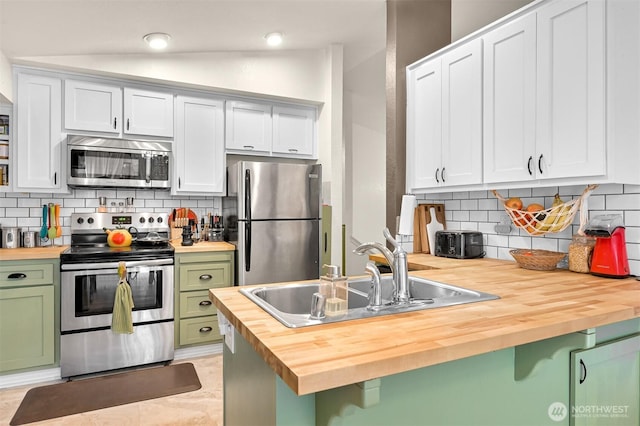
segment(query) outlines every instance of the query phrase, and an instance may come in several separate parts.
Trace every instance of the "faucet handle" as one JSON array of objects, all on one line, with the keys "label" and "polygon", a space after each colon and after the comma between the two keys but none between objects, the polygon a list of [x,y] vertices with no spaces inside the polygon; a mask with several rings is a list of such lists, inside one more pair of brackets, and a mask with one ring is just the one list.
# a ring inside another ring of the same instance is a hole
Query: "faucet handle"
[{"label": "faucet handle", "polygon": [[400,244],[394,239],[389,230],[386,226],[383,231],[383,234],[386,240],[394,247],[395,251],[400,252],[404,252],[404,250]]}]

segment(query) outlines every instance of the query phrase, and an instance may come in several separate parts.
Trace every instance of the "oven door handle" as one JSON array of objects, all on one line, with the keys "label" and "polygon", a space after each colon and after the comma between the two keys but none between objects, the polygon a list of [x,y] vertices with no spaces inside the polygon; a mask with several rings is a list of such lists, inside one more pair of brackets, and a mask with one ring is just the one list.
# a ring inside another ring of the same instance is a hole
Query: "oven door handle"
[{"label": "oven door handle", "polygon": [[[60,269],[63,271],[86,270],[99,269],[117,269],[120,262],[100,262],[98,263],[81,263],[61,264]],[[140,261],[126,261],[125,263],[127,268],[139,266],[149,266],[172,265],[174,262],[172,258],[167,259],[156,259]]]}]

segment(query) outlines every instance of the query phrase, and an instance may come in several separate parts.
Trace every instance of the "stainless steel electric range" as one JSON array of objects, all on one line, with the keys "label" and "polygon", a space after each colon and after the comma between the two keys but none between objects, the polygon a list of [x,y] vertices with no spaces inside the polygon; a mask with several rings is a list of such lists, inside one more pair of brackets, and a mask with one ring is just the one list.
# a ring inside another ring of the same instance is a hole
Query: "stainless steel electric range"
[{"label": "stainless steel electric range", "polygon": [[[69,377],[147,364],[171,361],[174,355],[174,249],[169,243],[170,230],[166,214],[152,213],[78,213],[71,216],[71,246],[61,254],[61,338],[60,355],[61,377]],[[133,334],[116,334],[111,329],[112,314],[116,288],[119,281],[118,266],[121,261],[126,262],[127,280],[131,287],[135,307],[132,312]],[[106,229],[126,229],[137,235],[130,247],[111,248],[107,243]]]}]

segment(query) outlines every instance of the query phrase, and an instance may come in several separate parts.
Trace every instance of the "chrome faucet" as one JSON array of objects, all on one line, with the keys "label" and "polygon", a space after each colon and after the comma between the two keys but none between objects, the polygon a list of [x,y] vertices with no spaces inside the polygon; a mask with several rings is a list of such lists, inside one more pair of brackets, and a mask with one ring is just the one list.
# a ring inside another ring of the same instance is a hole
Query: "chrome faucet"
[{"label": "chrome faucet", "polygon": [[407,254],[397,241],[392,237],[388,228],[384,228],[383,234],[387,241],[394,247],[393,253],[386,247],[380,243],[376,242],[365,243],[357,247],[353,252],[360,255],[364,254],[370,250],[377,250],[384,256],[392,271],[394,288],[394,303],[410,303],[410,298],[408,284],[408,273]]},{"label": "chrome faucet", "polygon": [[377,310],[383,306],[382,299],[381,276],[379,270],[376,266],[374,262],[370,261],[365,265],[365,270],[371,277],[371,288],[369,294],[369,304],[367,309],[372,310]]}]

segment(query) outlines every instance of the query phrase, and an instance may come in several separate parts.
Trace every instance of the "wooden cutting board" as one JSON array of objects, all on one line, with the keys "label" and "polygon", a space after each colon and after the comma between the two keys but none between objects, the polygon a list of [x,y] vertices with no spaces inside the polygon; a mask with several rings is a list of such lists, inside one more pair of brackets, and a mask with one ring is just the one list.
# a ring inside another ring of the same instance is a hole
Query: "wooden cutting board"
[{"label": "wooden cutting board", "polygon": [[432,253],[429,242],[428,227],[432,232],[433,236],[438,229],[446,229],[445,210],[444,204],[419,204],[416,208],[416,212],[414,216],[414,253]]}]

